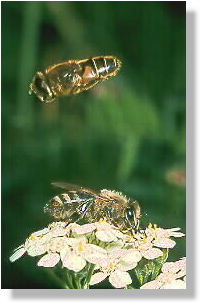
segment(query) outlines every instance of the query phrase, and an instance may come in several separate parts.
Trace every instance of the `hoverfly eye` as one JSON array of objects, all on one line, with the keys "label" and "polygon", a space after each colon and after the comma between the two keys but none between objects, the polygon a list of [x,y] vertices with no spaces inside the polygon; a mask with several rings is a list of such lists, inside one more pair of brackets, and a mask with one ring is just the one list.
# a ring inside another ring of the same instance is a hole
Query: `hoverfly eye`
[{"label": "hoverfly eye", "polygon": [[38,74],[35,78],[34,83],[35,81],[35,85],[37,89],[41,89],[44,88],[44,82]]},{"label": "hoverfly eye", "polygon": [[40,74],[37,74],[34,79],[32,83],[33,83],[32,85],[34,89],[33,88],[34,93],[38,95],[42,101],[45,101],[48,97],[52,94],[47,82],[44,78],[44,76]]}]

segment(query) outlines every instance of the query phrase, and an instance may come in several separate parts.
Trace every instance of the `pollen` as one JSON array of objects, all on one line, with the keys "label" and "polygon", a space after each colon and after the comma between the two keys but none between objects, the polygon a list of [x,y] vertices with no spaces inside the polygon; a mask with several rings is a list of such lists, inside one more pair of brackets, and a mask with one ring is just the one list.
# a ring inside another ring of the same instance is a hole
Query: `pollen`
[{"label": "pollen", "polygon": [[115,267],[117,265],[114,263],[110,263],[109,267],[112,271]]},{"label": "pollen", "polygon": [[31,234],[28,239],[31,240],[33,240],[37,237],[33,234]]},{"label": "pollen", "polygon": [[53,204],[51,205],[56,206],[60,206],[61,204],[57,201],[55,201],[51,203]]},{"label": "pollen", "polygon": [[86,247],[85,248],[85,243],[81,241],[78,246],[78,251],[80,252],[84,251]]},{"label": "pollen", "polygon": [[99,223],[106,223],[107,222],[107,218],[100,218]]}]

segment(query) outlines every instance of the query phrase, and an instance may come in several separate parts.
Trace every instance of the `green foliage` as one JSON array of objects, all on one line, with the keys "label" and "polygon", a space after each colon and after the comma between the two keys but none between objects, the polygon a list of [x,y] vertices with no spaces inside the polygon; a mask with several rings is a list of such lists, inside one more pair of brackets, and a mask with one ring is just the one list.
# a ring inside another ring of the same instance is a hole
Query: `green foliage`
[{"label": "green foliage", "polygon": [[159,274],[161,270],[162,266],[166,261],[168,257],[168,249],[164,249],[163,251],[163,255],[160,257],[153,260],[142,259],[139,263],[137,267],[135,269],[135,274],[139,282],[140,286],[141,286],[148,282],[156,279],[156,278]]}]

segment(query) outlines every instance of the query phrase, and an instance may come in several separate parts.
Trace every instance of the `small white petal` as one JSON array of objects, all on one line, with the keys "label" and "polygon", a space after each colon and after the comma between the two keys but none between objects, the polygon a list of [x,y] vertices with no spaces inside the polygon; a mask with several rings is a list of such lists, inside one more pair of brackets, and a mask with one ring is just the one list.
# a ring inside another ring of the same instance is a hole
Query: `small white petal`
[{"label": "small white petal", "polygon": [[169,236],[177,237],[181,237],[185,236],[185,234],[181,232],[175,232],[181,230],[180,228],[170,228],[172,229],[167,229],[169,233]]},{"label": "small white petal", "polygon": [[171,235],[169,236],[176,237],[183,237],[186,235],[184,233],[180,232],[174,232],[169,234]]},{"label": "small white petal", "polygon": [[96,233],[96,237],[100,240],[104,242],[109,242],[116,241],[117,239],[117,238],[112,231],[108,231],[105,230],[101,231],[97,231]]},{"label": "small white petal", "polygon": [[101,230],[101,231],[104,230],[110,231],[113,227],[112,225],[104,221],[99,221],[101,222],[96,222],[95,224],[98,231]]},{"label": "small white petal", "polygon": [[141,289],[159,289],[161,288],[163,284],[159,281],[158,280],[154,280],[152,281],[151,281],[147,283],[146,283],[139,288]]},{"label": "small white petal", "polygon": [[112,285],[113,286],[116,288],[122,288],[127,286],[128,285],[132,283],[132,280],[129,274],[129,273],[122,271],[117,270],[113,272],[112,272],[110,276],[109,277],[109,281]]},{"label": "small white petal", "polygon": [[34,236],[40,236],[48,233],[49,231],[49,230],[47,227],[43,229],[32,233],[31,235]]},{"label": "small white petal", "polygon": [[50,240],[49,243],[48,247],[49,251],[54,252],[59,252],[64,248],[66,247],[67,241],[67,237],[63,236],[59,236],[61,237],[55,237]]},{"label": "small white petal", "polygon": [[113,230],[111,230],[113,234],[117,237],[121,239],[124,239],[125,237],[125,235],[121,232],[117,230],[111,229]]},{"label": "small white petal", "polygon": [[169,283],[164,284],[160,289],[186,289],[186,283],[182,280],[175,280]]},{"label": "small white petal", "polygon": [[178,231],[182,229],[178,227],[169,229],[168,230],[175,232],[173,231]]},{"label": "small white petal", "polygon": [[156,248],[151,248],[147,250],[142,252],[143,257],[149,260],[151,260],[159,257],[163,255],[163,253],[160,249]]},{"label": "small white petal", "polygon": [[119,258],[125,255],[126,255],[128,250],[126,249],[117,249],[109,251],[109,253],[110,257],[116,259],[114,258]]},{"label": "small white petal", "polygon": [[132,264],[127,264],[121,261],[121,262],[117,264],[117,269],[121,271],[128,271],[133,269],[137,266],[137,262],[135,262]]},{"label": "small white petal", "polygon": [[10,259],[9,257],[10,262],[13,262],[20,258],[26,251],[26,249],[22,247],[22,248],[19,249],[11,255]]},{"label": "small white petal", "polygon": [[73,231],[74,232],[79,235],[80,234],[86,234],[90,233],[96,229],[96,226],[93,224],[85,224],[81,226],[79,226],[74,228]]},{"label": "small white petal", "polygon": [[69,256],[71,256],[72,252],[69,246],[67,246],[63,248],[60,252],[61,261],[63,262],[67,259],[68,259]]},{"label": "small white petal", "polygon": [[86,244],[87,242],[87,241],[86,237],[82,236],[83,237],[79,236],[81,237],[71,238],[67,238],[67,245],[72,246],[73,248],[78,246],[78,245],[82,243],[82,244]]},{"label": "small white petal", "polygon": [[124,243],[123,241],[119,239],[119,240],[109,243],[106,247],[106,248],[108,251],[117,250],[123,248],[124,244]]},{"label": "small white petal", "polygon": [[174,273],[178,272],[180,268],[179,267],[178,265],[173,262],[167,262],[163,264],[162,268],[162,272],[165,273],[169,272]]},{"label": "small white petal", "polygon": [[93,244],[86,244],[86,251],[89,253],[107,254],[107,250],[106,250],[103,248]]},{"label": "small white petal", "polygon": [[168,238],[164,238],[164,237],[162,238],[156,239],[153,241],[153,245],[157,247],[164,248],[173,248],[176,244],[176,242]]},{"label": "small white petal", "polygon": [[122,261],[126,264],[132,264],[136,262],[139,262],[141,260],[142,256],[140,252],[134,249],[131,249],[127,250],[126,254],[121,257],[121,261]]},{"label": "small white petal", "polygon": [[67,226],[66,227],[67,231],[70,232],[70,231],[74,232],[75,228],[79,228],[81,226],[79,224],[75,223],[71,223]]},{"label": "small white petal", "polygon": [[64,236],[68,233],[68,229],[63,227],[56,227],[52,229],[50,233],[52,237],[57,237]]},{"label": "small white petal", "polygon": [[43,245],[34,245],[28,248],[27,251],[28,255],[31,256],[38,256],[44,254],[47,250],[47,245],[41,244]]},{"label": "small white petal", "polygon": [[166,272],[168,273],[160,273],[157,278],[157,280],[163,283],[163,284],[172,282],[172,281],[177,279],[177,275],[176,274],[171,272]]},{"label": "small white petal", "polygon": [[104,280],[108,275],[107,273],[99,272],[97,273],[96,273],[92,276],[90,281],[90,285],[94,285]]},{"label": "small white petal", "polygon": [[58,263],[60,259],[60,255],[57,253],[49,253],[44,256],[38,261],[37,265],[43,267],[53,267]]},{"label": "small white petal", "polygon": [[175,277],[178,278],[182,277],[186,275],[186,260],[179,260],[175,262],[167,262],[163,265],[162,270],[163,274],[166,273],[164,274],[170,273],[168,274],[172,273],[175,274]]},{"label": "small white petal", "polygon": [[181,267],[186,267],[186,257],[181,258],[178,262],[178,265],[179,263]]},{"label": "small white petal", "polygon": [[66,222],[62,222],[58,221],[56,222],[52,222],[54,223],[49,224],[48,228],[51,229],[57,227],[67,227],[67,223]]},{"label": "small white petal", "polygon": [[85,249],[85,250],[82,255],[87,261],[94,264],[98,264],[102,261],[107,258],[107,251],[104,249],[98,246],[91,244],[86,244]]},{"label": "small white petal", "polygon": [[72,271],[78,272],[80,271],[85,267],[86,263],[85,259],[84,259],[80,256],[73,254],[69,255],[71,256],[66,257],[63,261],[63,266],[69,269],[70,270],[74,270]]}]

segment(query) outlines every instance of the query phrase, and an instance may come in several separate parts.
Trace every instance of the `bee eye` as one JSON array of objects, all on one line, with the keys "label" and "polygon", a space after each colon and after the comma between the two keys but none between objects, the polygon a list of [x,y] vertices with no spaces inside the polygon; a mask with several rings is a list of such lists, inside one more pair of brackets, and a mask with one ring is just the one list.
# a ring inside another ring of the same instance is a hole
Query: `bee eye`
[{"label": "bee eye", "polygon": [[58,201],[54,201],[53,200],[52,205],[56,207],[56,206],[60,206],[61,205]]},{"label": "bee eye", "polygon": [[130,223],[134,221],[134,212],[131,208],[127,208],[129,209],[126,209],[126,217],[128,221],[129,223],[130,221]]}]

